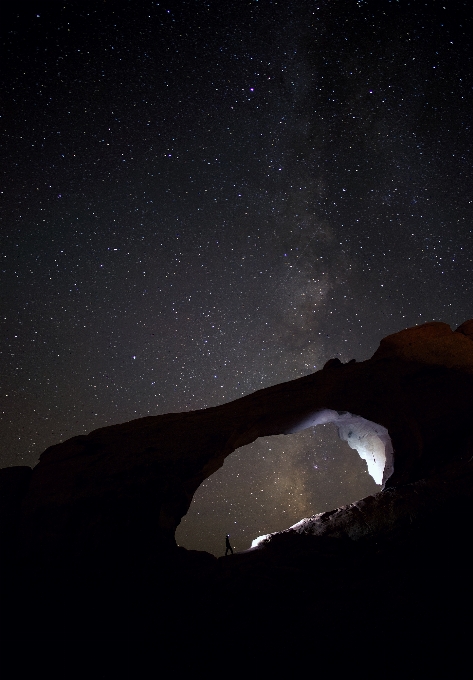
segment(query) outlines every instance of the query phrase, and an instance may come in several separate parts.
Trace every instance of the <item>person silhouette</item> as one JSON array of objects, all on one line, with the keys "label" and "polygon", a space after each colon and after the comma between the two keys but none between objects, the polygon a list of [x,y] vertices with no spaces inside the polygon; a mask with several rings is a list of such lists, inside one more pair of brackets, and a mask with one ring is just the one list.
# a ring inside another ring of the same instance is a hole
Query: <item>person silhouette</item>
[{"label": "person silhouette", "polygon": [[229,534],[227,534],[226,537],[226,548],[225,555],[226,557],[229,551],[233,554],[233,550],[231,546],[229,538]]}]

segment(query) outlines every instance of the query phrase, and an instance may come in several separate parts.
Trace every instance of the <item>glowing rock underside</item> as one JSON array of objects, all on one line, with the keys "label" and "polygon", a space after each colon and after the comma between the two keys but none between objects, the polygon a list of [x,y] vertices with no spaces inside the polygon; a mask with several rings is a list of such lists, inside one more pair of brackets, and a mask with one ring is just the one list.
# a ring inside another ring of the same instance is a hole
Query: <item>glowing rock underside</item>
[{"label": "glowing rock underside", "polygon": [[351,448],[357,451],[361,458],[366,461],[369,473],[377,484],[383,485],[392,473],[393,449],[388,430],[383,426],[347,412],[342,412],[326,409],[315,413],[297,426],[293,431],[297,432],[313,426],[329,423],[334,423],[337,427],[339,437],[342,441],[346,441]]},{"label": "glowing rock underside", "polygon": [[382,484],[386,461],[386,445],[377,431],[373,428],[373,424],[361,418],[357,420],[356,418],[346,423],[338,425],[338,433],[339,437],[342,441],[346,441],[351,448],[356,450],[361,458],[366,461],[369,473],[377,484]]}]

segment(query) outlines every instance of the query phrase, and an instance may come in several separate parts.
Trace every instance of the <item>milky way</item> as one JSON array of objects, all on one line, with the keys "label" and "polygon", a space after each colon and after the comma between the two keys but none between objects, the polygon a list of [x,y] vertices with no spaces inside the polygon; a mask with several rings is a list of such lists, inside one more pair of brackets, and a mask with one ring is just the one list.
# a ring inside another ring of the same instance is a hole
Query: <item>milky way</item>
[{"label": "milky way", "polygon": [[[454,327],[473,316],[471,138],[472,85],[471,14],[469,3],[340,1],[276,3],[264,0],[244,3],[194,2],[29,3],[27,9],[1,9],[2,124],[1,359],[2,465],[35,464],[46,446],[106,425],[152,414],[203,408],[318,370],[329,357],[367,359],[384,335],[428,320],[444,320]],[[299,517],[284,507],[284,482],[262,505],[279,508],[243,522],[262,533]],[[317,479],[302,512],[339,505],[344,499],[326,476]],[[298,445],[276,457],[290,489],[297,488]],[[236,452],[241,468],[235,503],[253,489],[249,456]],[[235,498],[231,482],[216,494]],[[329,460],[339,444],[323,444]]]}]

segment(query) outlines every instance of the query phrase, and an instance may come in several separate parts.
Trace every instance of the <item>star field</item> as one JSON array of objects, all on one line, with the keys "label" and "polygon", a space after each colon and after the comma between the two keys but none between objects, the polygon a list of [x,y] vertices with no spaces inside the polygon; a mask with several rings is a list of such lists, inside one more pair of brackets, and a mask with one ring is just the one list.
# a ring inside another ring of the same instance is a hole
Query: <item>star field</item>
[{"label": "star field", "polygon": [[[2,465],[34,465],[45,447],[92,429],[148,415],[203,408],[318,370],[330,358],[366,360],[384,335],[426,321],[443,320],[455,327],[472,315],[472,206],[471,160],[472,88],[471,10],[468,2],[420,3],[358,0],[218,3],[219,2],[35,2],[1,11],[2,121],[1,331],[0,342]],[[374,492],[353,451],[343,454],[337,441],[317,432],[298,442],[279,444],[257,471],[254,466],[270,443],[256,442],[254,456],[238,451],[199,491],[209,524],[189,524],[187,540],[201,542],[237,521],[258,535],[300,519],[298,512],[317,512]],[[340,472],[314,474],[315,459],[334,461],[337,453],[347,471],[347,497],[330,483]],[[295,511],[285,508],[285,489],[304,498]],[[247,516],[226,514],[230,503],[248,508]],[[282,469],[280,484],[273,484],[276,467]],[[258,503],[249,499],[261,487]]]}]

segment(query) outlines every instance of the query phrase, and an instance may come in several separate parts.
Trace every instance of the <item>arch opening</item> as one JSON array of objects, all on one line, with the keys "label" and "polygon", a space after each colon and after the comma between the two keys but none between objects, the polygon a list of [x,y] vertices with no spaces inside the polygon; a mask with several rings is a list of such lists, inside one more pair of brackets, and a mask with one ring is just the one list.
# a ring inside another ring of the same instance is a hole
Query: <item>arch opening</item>
[{"label": "arch opening", "polygon": [[268,534],[286,529],[304,518],[345,505],[380,491],[392,471],[392,445],[386,428],[349,413],[324,410],[301,422],[287,434],[260,438],[251,444],[240,448],[227,457],[223,466],[206,480],[198,489],[187,514],[182,520],[176,532],[176,543],[190,549],[205,550],[219,556],[225,553],[225,535],[229,533],[234,551],[245,550]]}]

